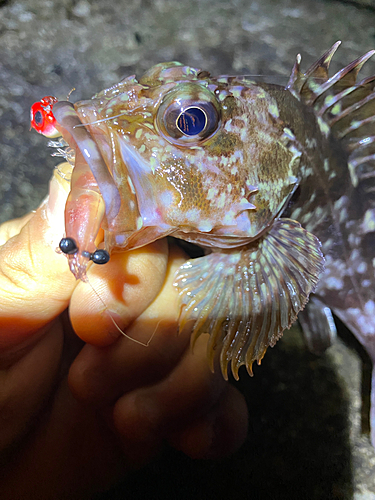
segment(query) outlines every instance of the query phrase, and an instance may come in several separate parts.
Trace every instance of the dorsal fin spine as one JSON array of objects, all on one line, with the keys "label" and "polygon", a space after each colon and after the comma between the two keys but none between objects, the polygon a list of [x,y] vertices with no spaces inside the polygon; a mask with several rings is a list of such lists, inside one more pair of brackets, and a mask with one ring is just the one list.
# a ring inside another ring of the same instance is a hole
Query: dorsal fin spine
[{"label": "dorsal fin spine", "polygon": [[[333,56],[341,42],[337,42],[303,74],[300,71],[301,56],[298,54],[288,83],[286,87],[294,95],[304,102],[309,105],[313,105],[317,99],[331,88],[338,82],[348,75],[353,72],[351,84],[347,87],[352,87],[355,83],[358,73],[365,63],[369,59],[375,54],[375,50],[370,50],[365,54],[353,61],[330,78],[328,78],[328,68]],[[367,83],[375,77],[369,77],[358,85]],[[319,79],[322,83],[316,83]]]},{"label": "dorsal fin spine", "polygon": [[331,126],[338,122],[341,119],[353,112],[356,111],[372,100],[375,99],[375,92],[372,92],[374,93],[370,94],[361,100],[346,108],[339,114],[333,118],[329,119],[328,121]]},{"label": "dorsal fin spine", "polygon": [[[367,124],[369,124],[375,122],[375,116],[372,116],[368,118],[367,119],[354,121],[351,125],[342,131],[337,133],[336,134],[339,139],[341,139],[348,135],[351,132],[357,130],[361,127]],[[367,137],[366,135],[364,138]]]},{"label": "dorsal fin spine", "polygon": [[328,68],[332,58],[339,45],[338,41],[304,73],[300,73],[300,56],[297,57],[287,88],[295,97],[307,105],[313,107],[318,119],[326,123],[331,129],[333,135],[341,142],[341,146],[348,153],[348,166],[352,182],[355,187],[364,180],[366,191],[372,186],[368,184],[368,178],[375,178],[375,136],[374,132],[375,120],[375,75],[357,82],[358,73],[366,62],[375,54],[375,50],[371,50],[353,61],[329,78],[328,73]]},{"label": "dorsal fin spine", "polygon": [[314,63],[310,67],[303,76],[306,81],[312,78],[320,78],[324,80],[328,80],[328,70],[333,56],[340,45],[342,41],[338,41],[327,51]]},{"label": "dorsal fin spine", "polygon": [[323,116],[328,109],[332,107],[336,104],[342,99],[347,96],[351,93],[357,88],[356,86],[352,86],[335,95],[329,96],[324,100],[324,104],[317,110],[317,115],[321,117]]}]

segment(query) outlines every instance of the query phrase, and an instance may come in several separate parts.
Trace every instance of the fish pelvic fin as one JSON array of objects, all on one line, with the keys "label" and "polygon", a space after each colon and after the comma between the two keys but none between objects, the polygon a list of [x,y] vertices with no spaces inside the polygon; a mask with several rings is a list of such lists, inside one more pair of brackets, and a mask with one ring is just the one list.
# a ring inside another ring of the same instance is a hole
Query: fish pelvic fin
[{"label": "fish pelvic fin", "polygon": [[366,62],[375,54],[375,50],[370,51],[355,60],[332,76],[328,75],[329,63],[341,42],[337,42],[303,74],[300,70],[301,56],[297,56],[287,88],[294,96],[306,104],[314,108],[323,131],[331,132],[340,141],[341,145],[348,155],[348,166],[353,186],[357,187],[359,183],[363,183],[364,192],[375,199],[375,75],[366,78],[357,82],[358,73]]},{"label": "fish pelvic fin", "polygon": [[299,313],[298,319],[303,331],[305,342],[310,352],[320,355],[329,347],[332,345],[337,335],[337,331],[331,309],[327,306],[314,295],[310,299],[304,310]]},{"label": "fish pelvic fin", "polygon": [[207,347],[207,354],[210,366],[213,372],[217,352],[220,352],[220,366],[224,378],[228,379],[228,363],[235,379],[239,379],[238,372],[241,365],[246,365],[247,370],[252,376],[252,366],[255,359],[259,365],[268,347],[275,345],[285,329],[290,327],[306,304],[318,281],[319,275],[324,271],[324,261],[319,240],[300,226],[298,222],[288,219],[280,219],[275,221],[271,229],[266,235],[255,242],[240,249],[229,251],[214,252],[206,256],[188,261],[178,270],[174,284],[178,290],[181,301],[181,311],[179,321],[179,329],[192,328],[192,346],[201,334],[206,333],[210,335]]}]

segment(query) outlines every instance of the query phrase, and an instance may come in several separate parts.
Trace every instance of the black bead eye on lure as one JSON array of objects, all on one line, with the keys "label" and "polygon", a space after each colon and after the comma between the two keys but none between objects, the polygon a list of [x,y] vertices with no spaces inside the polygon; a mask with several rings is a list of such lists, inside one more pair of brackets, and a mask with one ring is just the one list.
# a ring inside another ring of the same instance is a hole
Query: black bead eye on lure
[{"label": "black bead eye on lure", "polygon": [[65,237],[67,238],[62,238],[59,244],[59,247],[61,251],[65,254],[70,255],[75,254],[78,250],[77,244],[73,238],[71,238]]},{"label": "black bead eye on lure", "polygon": [[[72,255],[78,252],[78,248],[76,243],[73,238],[66,237],[60,240],[59,246],[60,250],[65,254]],[[87,258],[97,264],[103,265],[109,261],[110,257],[109,253],[103,249],[99,249],[92,253],[87,252]]]},{"label": "black bead eye on lure", "polygon": [[97,250],[91,254],[90,258],[94,263],[99,264],[101,265],[106,263],[109,261],[110,257],[109,253],[105,250],[103,249],[99,249]]}]

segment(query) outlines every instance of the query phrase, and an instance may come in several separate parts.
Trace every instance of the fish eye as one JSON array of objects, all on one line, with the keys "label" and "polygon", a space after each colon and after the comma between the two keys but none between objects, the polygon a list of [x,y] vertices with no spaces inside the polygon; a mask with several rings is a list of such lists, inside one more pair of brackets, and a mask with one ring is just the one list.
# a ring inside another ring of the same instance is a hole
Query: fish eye
[{"label": "fish eye", "polygon": [[220,109],[219,104],[214,94],[206,88],[196,84],[188,83],[184,83],[179,85],[173,90],[166,94],[159,108],[156,118],[156,126],[159,132],[163,135],[165,139],[174,144],[182,146],[189,146],[198,145],[214,135],[219,128],[220,124]]},{"label": "fish eye", "polygon": [[189,136],[193,136],[198,134],[202,132],[205,128],[207,123],[207,115],[201,108],[197,107],[190,107],[181,112],[177,119],[176,123],[176,127],[184,134]]}]

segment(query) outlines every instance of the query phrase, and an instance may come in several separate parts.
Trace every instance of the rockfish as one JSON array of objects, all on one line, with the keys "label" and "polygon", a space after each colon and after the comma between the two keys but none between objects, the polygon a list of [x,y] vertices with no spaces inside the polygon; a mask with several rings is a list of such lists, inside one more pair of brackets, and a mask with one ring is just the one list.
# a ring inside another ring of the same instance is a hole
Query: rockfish
[{"label": "rockfish", "polygon": [[[242,364],[251,374],[253,361],[260,362],[269,346],[274,344],[302,310],[301,321],[313,340],[330,335],[334,328],[331,310],[349,327],[375,362],[375,75],[357,82],[357,73],[375,51],[370,51],[329,78],[328,68],[339,41],[303,74],[300,70],[299,54],[286,87],[253,82],[250,77],[212,76],[207,72],[175,62],[158,64],[138,79],[133,75],[88,99],[74,104],[48,96],[33,105],[31,113],[32,126],[49,137],[63,136],[55,144],[74,167],[66,210],[66,234],[59,246],[67,254],[71,270],[77,279],[86,280],[86,267],[89,262],[106,263],[112,250],[131,250],[168,235],[199,245],[205,249],[206,255],[187,261],[178,271],[174,283],[181,302],[179,329],[191,328],[193,342],[201,333],[209,333],[208,357],[211,368],[218,352],[223,376],[227,379],[229,366],[235,379]],[[375,380],[373,376],[372,414],[372,440],[375,445]],[[96,249],[95,239],[100,228],[105,229],[104,249]]]}]

